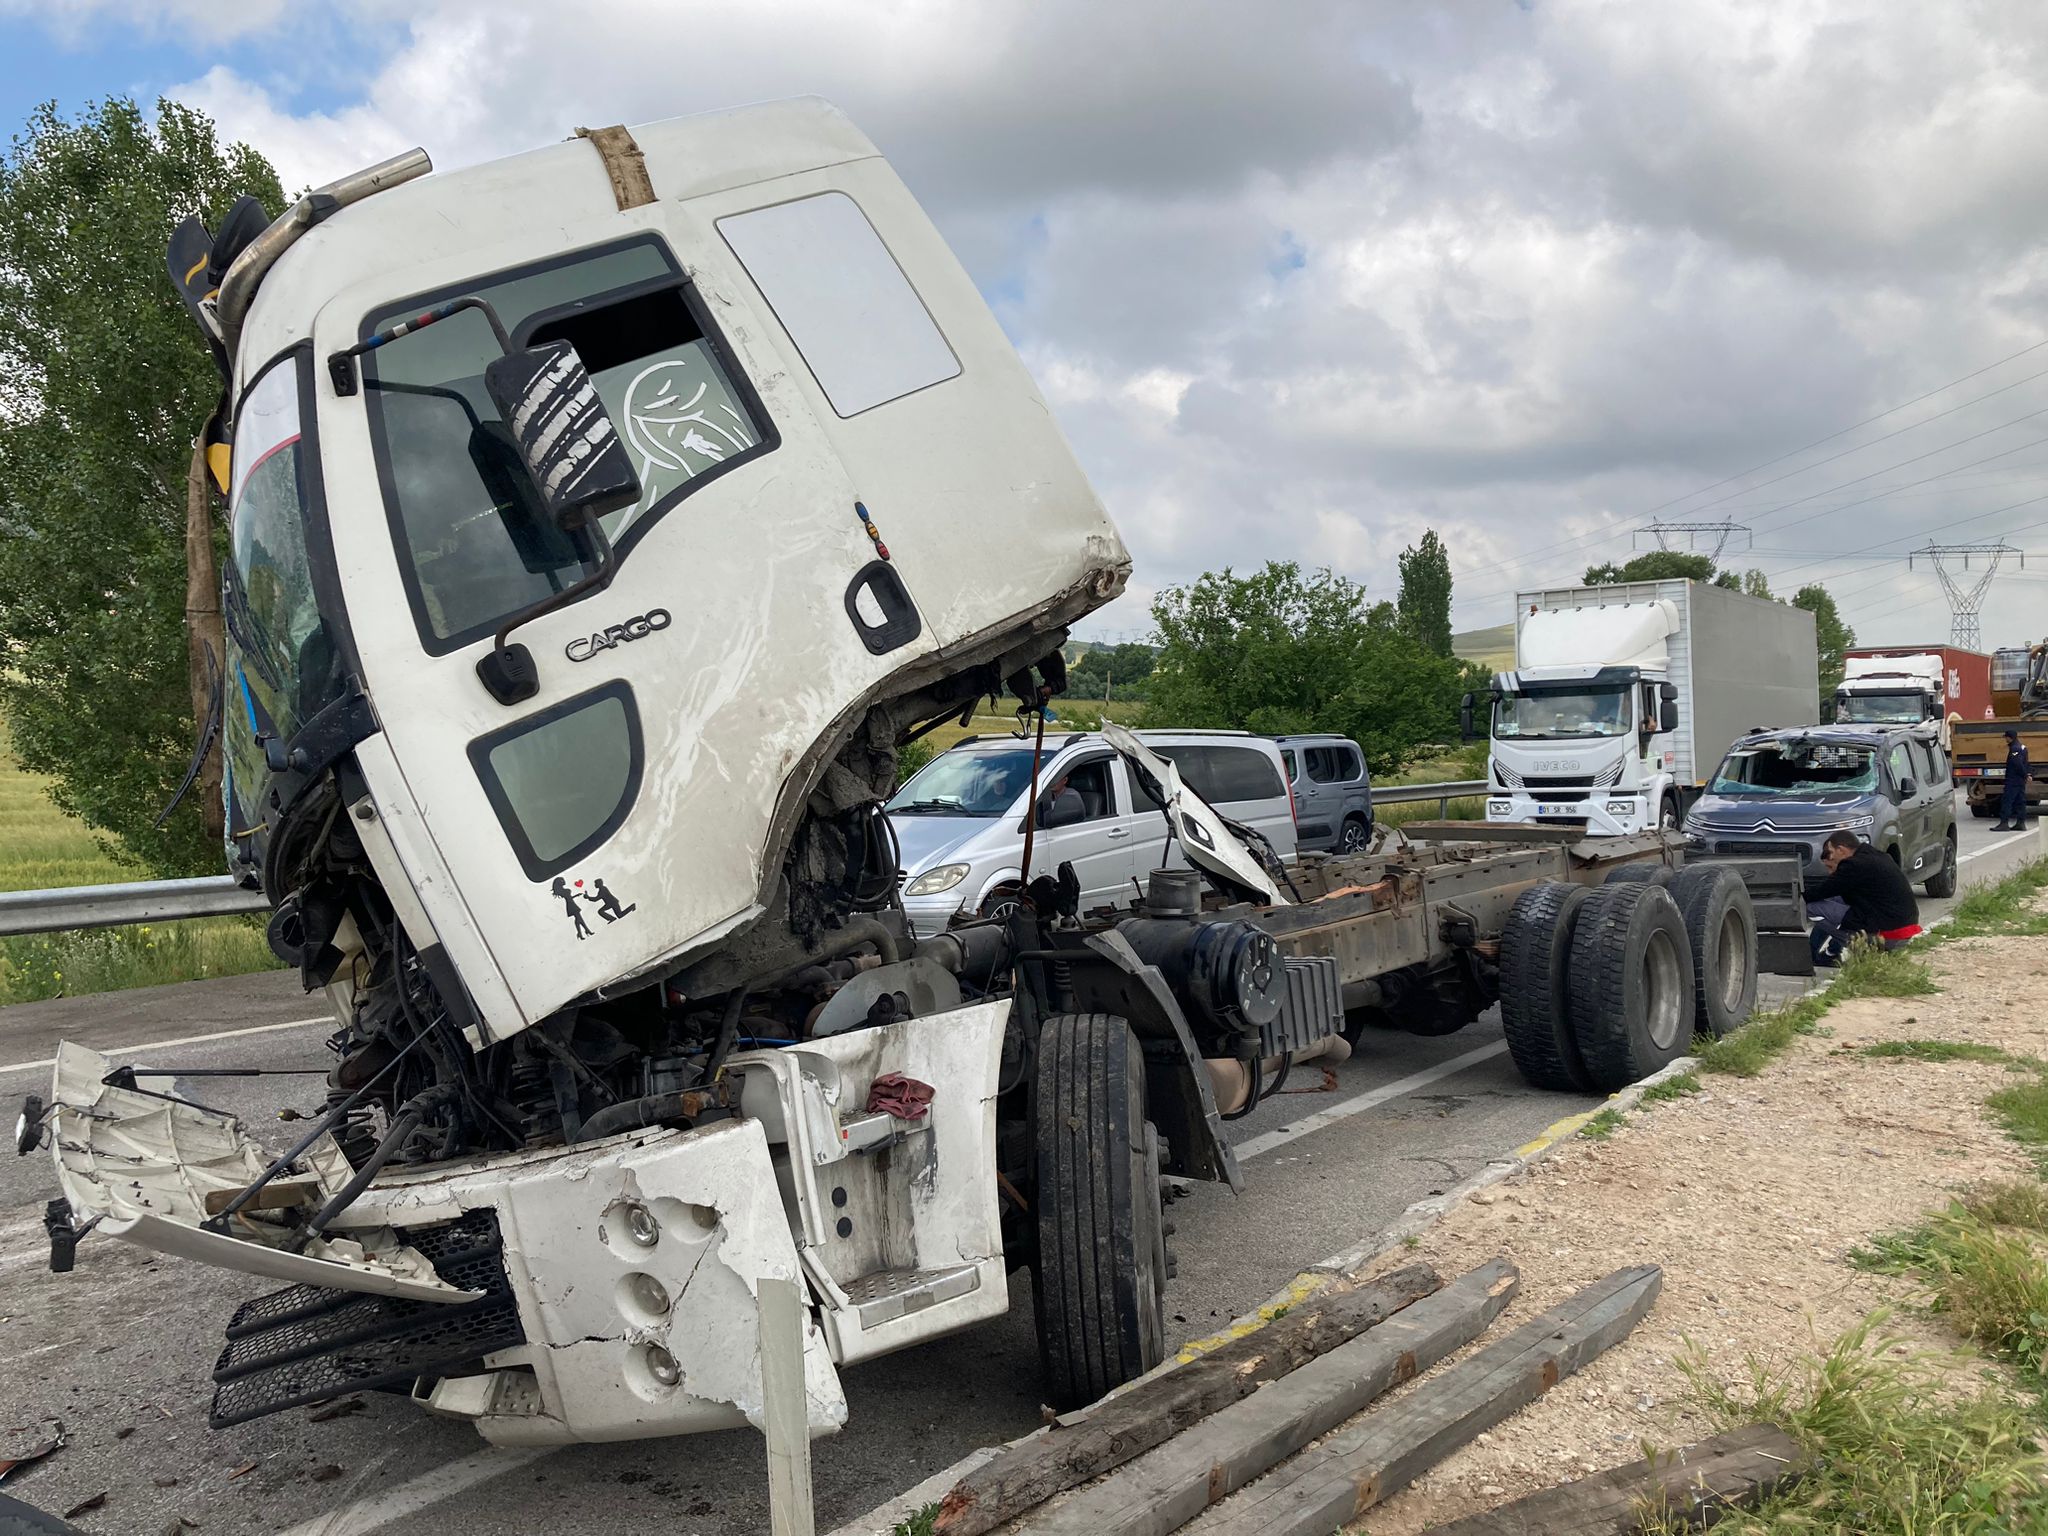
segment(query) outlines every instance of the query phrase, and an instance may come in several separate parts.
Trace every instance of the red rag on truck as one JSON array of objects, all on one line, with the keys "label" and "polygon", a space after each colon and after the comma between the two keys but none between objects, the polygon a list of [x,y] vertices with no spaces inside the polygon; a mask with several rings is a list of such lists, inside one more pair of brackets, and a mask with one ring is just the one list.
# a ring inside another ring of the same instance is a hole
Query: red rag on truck
[{"label": "red rag on truck", "polygon": [[897,1118],[913,1121],[924,1117],[936,1091],[930,1084],[892,1072],[873,1079],[866,1105],[868,1112],[885,1112]]}]

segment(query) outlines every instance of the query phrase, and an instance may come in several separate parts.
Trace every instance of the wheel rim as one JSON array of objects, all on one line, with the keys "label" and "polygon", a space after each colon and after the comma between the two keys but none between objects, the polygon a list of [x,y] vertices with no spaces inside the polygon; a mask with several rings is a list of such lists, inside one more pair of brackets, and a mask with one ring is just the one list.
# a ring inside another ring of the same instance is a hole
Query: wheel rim
[{"label": "wheel rim", "polygon": [[1661,1050],[1673,1049],[1679,1042],[1684,1011],[1679,986],[1681,973],[1676,949],[1668,933],[1660,929],[1650,933],[1643,960],[1643,975],[1646,1029],[1653,1043]]},{"label": "wheel rim", "polygon": [[1005,921],[1019,910],[1020,904],[1018,896],[1012,892],[995,897],[984,903],[983,911],[986,918],[997,921]]},{"label": "wheel rim", "polygon": [[1349,821],[1344,824],[1340,839],[1340,852],[1355,852],[1364,847],[1367,840],[1365,830],[1362,824],[1355,821]]},{"label": "wheel rim", "polygon": [[1723,914],[1717,931],[1715,952],[1712,958],[1715,974],[1715,985],[1724,1010],[1731,1013],[1739,1008],[1746,979],[1746,931],[1740,913],[1732,907]]},{"label": "wheel rim", "polygon": [[1660,830],[1675,830],[1678,825],[1678,819],[1675,811],[1671,806],[1669,802],[1665,802],[1660,810],[1659,825]]}]

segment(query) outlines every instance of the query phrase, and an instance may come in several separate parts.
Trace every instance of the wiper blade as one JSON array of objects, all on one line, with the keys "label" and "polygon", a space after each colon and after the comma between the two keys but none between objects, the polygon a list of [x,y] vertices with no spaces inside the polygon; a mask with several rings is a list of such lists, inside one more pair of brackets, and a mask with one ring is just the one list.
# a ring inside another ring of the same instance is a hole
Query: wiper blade
[{"label": "wiper blade", "polygon": [[890,807],[891,813],[904,811],[917,812],[949,811],[965,812],[967,808],[963,801],[946,799],[930,799],[910,802]]}]

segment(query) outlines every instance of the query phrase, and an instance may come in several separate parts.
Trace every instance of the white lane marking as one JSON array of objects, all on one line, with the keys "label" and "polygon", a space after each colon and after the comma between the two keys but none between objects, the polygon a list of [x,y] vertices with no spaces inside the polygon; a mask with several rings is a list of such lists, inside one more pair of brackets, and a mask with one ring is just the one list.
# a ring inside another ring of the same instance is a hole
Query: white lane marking
[{"label": "white lane marking", "polygon": [[[335,1025],[334,1017],[330,1014],[296,1020],[114,1047],[102,1053],[112,1057],[148,1051],[262,1034],[320,1024]],[[0,1066],[0,1075],[49,1067],[55,1064],[55,1057]]]},{"label": "white lane marking", "polygon": [[1504,1053],[1507,1048],[1503,1039],[1330,1106],[1310,1116],[1236,1144],[1234,1149],[1241,1162],[1281,1147],[1295,1144],[1304,1136]]},{"label": "white lane marking", "polygon": [[1971,852],[1958,855],[1958,864],[1966,863],[1976,858],[2009,845],[2017,839],[2036,835],[2033,829],[2023,832],[2009,833],[1986,845]]},{"label": "white lane marking", "polygon": [[492,1448],[432,1469],[376,1495],[338,1507],[320,1516],[292,1527],[279,1536],[358,1536],[418,1512],[479,1484],[518,1469],[555,1451],[557,1447]]}]

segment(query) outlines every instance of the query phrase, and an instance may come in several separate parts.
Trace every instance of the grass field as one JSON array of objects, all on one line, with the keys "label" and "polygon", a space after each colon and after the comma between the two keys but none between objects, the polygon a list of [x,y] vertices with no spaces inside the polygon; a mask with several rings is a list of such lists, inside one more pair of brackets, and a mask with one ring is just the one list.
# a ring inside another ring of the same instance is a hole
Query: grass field
[{"label": "grass field", "polygon": [[1509,622],[1487,628],[1457,633],[1452,636],[1453,653],[1463,659],[1488,666],[1497,671],[1511,669],[1514,664],[1514,624]]},{"label": "grass field", "polygon": [[[271,969],[277,965],[255,921],[233,917],[0,939],[0,1005]],[[57,808],[48,798],[47,781],[22,769],[0,733],[0,891],[106,883],[141,878],[141,871],[122,862],[95,833]]]}]

